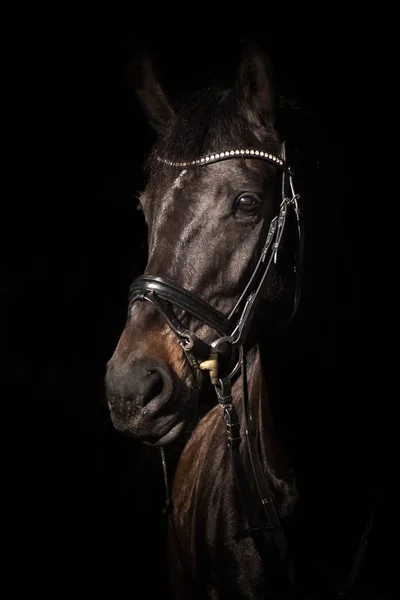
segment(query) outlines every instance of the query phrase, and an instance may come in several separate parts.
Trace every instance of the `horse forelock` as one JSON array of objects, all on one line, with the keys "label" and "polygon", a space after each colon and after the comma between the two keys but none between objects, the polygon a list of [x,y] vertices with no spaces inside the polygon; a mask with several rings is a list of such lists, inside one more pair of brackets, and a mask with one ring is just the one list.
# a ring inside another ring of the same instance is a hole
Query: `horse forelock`
[{"label": "horse forelock", "polygon": [[173,161],[191,161],[210,153],[242,147],[252,147],[267,148],[271,153],[279,154],[280,148],[279,137],[273,126],[272,122],[263,120],[256,124],[248,120],[245,108],[235,93],[233,89],[227,90],[218,87],[214,87],[203,90],[191,98],[189,102],[183,105],[159,137],[150,154],[146,163],[146,168],[151,175],[156,175],[167,170],[168,166],[158,159]]}]

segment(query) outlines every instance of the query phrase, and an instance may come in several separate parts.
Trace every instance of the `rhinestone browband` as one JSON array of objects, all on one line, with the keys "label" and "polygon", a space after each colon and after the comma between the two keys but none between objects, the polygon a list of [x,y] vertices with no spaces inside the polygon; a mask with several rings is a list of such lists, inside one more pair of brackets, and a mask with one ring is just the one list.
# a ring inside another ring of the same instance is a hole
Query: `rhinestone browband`
[{"label": "rhinestone browband", "polygon": [[239,157],[264,159],[265,160],[280,167],[281,169],[291,173],[291,169],[283,159],[267,152],[251,149],[241,149],[215,153],[190,161],[173,161],[156,156],[158,161],[170,166],[177,167],[182,167],[198,165],[203,165],[213,163],[232,158]]}]

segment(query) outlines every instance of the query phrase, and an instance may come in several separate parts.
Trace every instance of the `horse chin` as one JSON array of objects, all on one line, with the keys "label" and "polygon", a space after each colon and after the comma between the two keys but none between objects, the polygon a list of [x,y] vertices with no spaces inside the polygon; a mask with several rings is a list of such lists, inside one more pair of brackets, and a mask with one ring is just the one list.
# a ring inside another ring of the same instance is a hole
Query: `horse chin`
[{"label": "horse chin", "polygon": [[143,444],[159,447],[168,445],[174,442],[179,439],[187,425],[186,421],[183,420],[178,423],[164,435],[161,438],[154,442],[154,441],[143,440]]}]

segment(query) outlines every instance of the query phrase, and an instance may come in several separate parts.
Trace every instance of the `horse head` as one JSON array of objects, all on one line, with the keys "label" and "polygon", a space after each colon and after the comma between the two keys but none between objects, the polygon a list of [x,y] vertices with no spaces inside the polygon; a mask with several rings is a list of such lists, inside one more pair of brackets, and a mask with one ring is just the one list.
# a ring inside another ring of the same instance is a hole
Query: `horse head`
[{"label": "horse head", "polygon": [[[276,306],[285,285],[277,267],[276,254],[288,205],[283,202],[292,176],[274,125],[275,105],[269,62],[261,50],[252,44],[247,44],[239,64],[235,81],[229,89],[207,88],[178,109],[174,109],[162,87],[149,58],[145,57],[134,64],[136,91],[148,120],[159,136],[148,161],[148,181],[140,200],[148,230],[148,261],[144,275],[133,283],[127,321],[114,353],[107,366],[106,391],[114,427],[146,443],[164,445],[175,441],[196,417],[197,392],[201,385],[199,365],[209,357],[210,350],[220,352],[228,370],[237,359],[237,349],[254,332],[256,307],[260,304]],[[274,314],[265,309],[262,314]]]}]

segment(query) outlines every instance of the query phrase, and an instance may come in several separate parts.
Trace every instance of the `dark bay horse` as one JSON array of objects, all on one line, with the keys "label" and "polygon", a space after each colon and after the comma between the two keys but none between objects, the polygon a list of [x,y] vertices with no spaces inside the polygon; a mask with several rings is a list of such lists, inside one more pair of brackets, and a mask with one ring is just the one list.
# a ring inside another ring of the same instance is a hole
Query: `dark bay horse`
[{"label": "dark bay horse", "polygon": [[172,598],[293,598],[295,593],[290,546],[291,520],[298,498],[296,479],[277,428],[267,392],[264,341],[291,318],[300,298],[302,245],[303,239],[299,202],[285,148],[275,128],[275,103],[268,61],[261,50],[248,43],[239,64],[236,80],[231,88],[208,88],[176,111],[168,99],[147,58],[135,65],[136,90],[148,120],[158,133],[158,140],[148,161],[149,181],[139,200],[148,226],[148,261],[144,275],[132,283],[128,320],[107,369],[106,388],[113,426],[144,443],[165,448],[184,439],[185,444],[176,467],[171,497],[170,561]]}]

